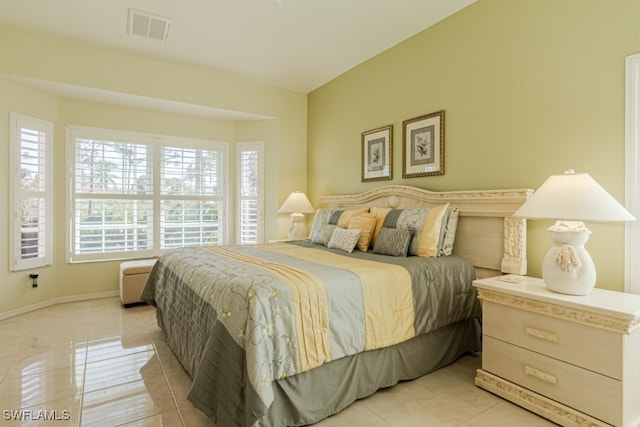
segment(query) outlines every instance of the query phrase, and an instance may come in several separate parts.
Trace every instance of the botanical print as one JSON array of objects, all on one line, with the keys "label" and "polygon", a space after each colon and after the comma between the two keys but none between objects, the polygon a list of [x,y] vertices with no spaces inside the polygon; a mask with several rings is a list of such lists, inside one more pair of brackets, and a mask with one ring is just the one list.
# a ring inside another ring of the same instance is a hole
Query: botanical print
[{"label": "botanical print", "polygon": [[411,162],[411,166],[418,165],[431,164],[435,161],[434,157],[435,153],[434,146],[434,134],[435,127],[434,125],[413,130],[411,139],[413,147],[412,151]]},{"label": "botanical print", "polygon": [[393,126],[389,125],[361,133],[362,138],[361,145],[362,154],[361,173],[362,182],[392,179],[392,134]]},{"label": "botanical print", "polygon": [[366,169],[370,172],[382,170],[384,166],[385,162],[385,154],[384,150],[385,138],[379,138],[374,140],[369,141],[368,146],[369,155],[368,157],[369,161]]},{"label": "botanical print", "polygon": [[444,110],[435,112],[403,121],[403,178],[407,178],[440,175],[444,174]]}]

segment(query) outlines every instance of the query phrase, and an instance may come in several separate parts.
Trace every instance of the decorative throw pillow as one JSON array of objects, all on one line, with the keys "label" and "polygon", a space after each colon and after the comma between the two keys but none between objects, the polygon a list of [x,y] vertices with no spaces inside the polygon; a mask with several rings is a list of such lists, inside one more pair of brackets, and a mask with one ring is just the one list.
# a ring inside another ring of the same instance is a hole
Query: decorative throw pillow
[{"label": "decorative throw pillow", "polygon": [[333,233],[337,226],[333,224],[321,224],[310,237],[312,243],[320,244],[326,246],[328,243]]},{"label": "decorative throw pillow", "polygon": [[383,223],[383,227],[392,228],[401,228],[413,230],[413,236],[409,247],[408,254],[413,255],[429,257],[434,257],[438,255],[440,238],[442,229],[442,222],[448,207],[448,203],[427,208],[405,209],[391,209],[386,214]]},{"label": "decorative throw pillow", "polygon": [[382,227],[386,216],[392,209],[391,208],[387,208],[371,207],[370,212],[376,215],[376,223],[375,227],[371,241],[371,245],[374,245]]},{"label": "decorative throw pillow", "polygon": [[382,227],[373,248],[373,253],[385,255],[398,256],[407,256],[409,246],[412,236],[412,230],[404,228],[392,228]]},{"label": "decorative throw pillow", "polygon": [[358,249],[366,253],[370,245],[376,223],[376,215],[369,213],[360,214],[354,215],[349,222],[348,229],[360,229],[361,231],[357,244]]},{"label": "decorative throw pillow", "polygon": [[[385,226],[389,226],[399,228],[407,228],[413,230],[413,234],[408,253],[410,255],[420,255],[420,250],[419,245],[423,229],[431,209],[427,208],[416,209],[393,209],[387,216],[385,222]],[[393,220],[395,224],[391,224]]]},{"label": "decorative throw pillow", "polygon": [[446,211],[443,218],[441,226],[440,235],[438,243],[438,256],[442,256],[443,254],[443,244],[445,239],[445,235],[447,230],[447,225],[449,218],[450,214],[453,210],[458,208],[452,207],[450,206]]},{"label": "decorative throw pillow", "polygon": [[338,220],[337,225],[341,228],[347,228],[350,221],[353,216],[369,212],[369,208],[359,208],[361,209],[344,210],[340,216]]},{"label": "decorative throw pillow", "polygon": [[447,209],[448,216],[446,219],[446,225],[443,220],[443,231],[440,244],[439,243],[440,248],[437,256],[448,256],[452,254],[457,228],[459,212],[457,207]]},{"label": "decorative throw pillow", "polygon": [[361,229],[345,229],[337,227],[334,231],[327,245],[328,249],[329,248],[339,249],[351,253],[355,247],[358,241],[360,235]]},{"label": "decorative throw pillow", "polygon": [[322,235],[323,231],[323,226],[329,223],[329,218],[334,210],[330,209],[321,208],[316,211],[312,224],[310,235],[310,239],[314,243],[323,239]]},{"label": "decorative throw pillow", "polygon": [[416,255],[430,257],[434,257],[438,256],[438,248],[443,219],[448,208],[448,203],[441,205],[432,207],[429,211],[425,219],[419,238],[417,251]]},{"label": "decorative throw pillow", "polygon": [[311,241],[321,241],[324,237],[323,233],[327,231],[322,228],[327,224],[336,225],[341,228],[347,228],[350,220],[353,215],[368,212],[368,208],[364,208],[351,210],[322,208],[317,210],[313,220],[310,235]]}]

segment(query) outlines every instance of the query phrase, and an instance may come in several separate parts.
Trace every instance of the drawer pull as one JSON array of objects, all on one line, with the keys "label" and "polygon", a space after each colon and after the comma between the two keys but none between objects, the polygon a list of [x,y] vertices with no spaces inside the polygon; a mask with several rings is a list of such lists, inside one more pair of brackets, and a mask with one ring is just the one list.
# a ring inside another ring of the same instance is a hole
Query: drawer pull
[{"label": "drawer pull", "polygon": [[528,375],[532,376],[542,381],[555,385],[557,380],[555,376],[525,365],[524,368],[524,372]]},{"label": "drawer pull", "polygon": [[525,331],[527,334],[537,338],[543,339],[552,342],[557,343],[558,341],[558,335],[552,332],[545,331],[530,327],[526,326],[528,327],[525,327]]}]

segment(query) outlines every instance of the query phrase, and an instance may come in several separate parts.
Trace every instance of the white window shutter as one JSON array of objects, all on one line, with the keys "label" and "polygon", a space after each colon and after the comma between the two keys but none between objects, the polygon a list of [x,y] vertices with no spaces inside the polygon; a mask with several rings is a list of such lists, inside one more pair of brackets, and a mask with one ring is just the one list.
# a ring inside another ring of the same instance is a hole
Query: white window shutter
[{"label": "white window shutter", "polygon": [[237,225],[238,235],[237,240],[239,244],[249,244],[260,243],[264,241],[263,201],[264,197],[263,142],[244,142],[237,144],[237,169],[238,173],[237,186],[238,213],[237,218]]},{"label": "white window shutter", "polygon": [[162,151],[160,191],[161,195],[160,221],[161,249],[195,245],[223,244],[224,240],[223,226],[224,220],[224,212],[223,199],[225,191],[224,174],[224,155],[223,151],[173,147],[164,147]]},{"label": "white window shutter", "polygon": [[69,204],[70,227],[69,258],[71,262],[134,258],[160,255],[163,249],[194,245],[224,244],[225,229],[226,171],[226,144],[206,140],[188,139],[111,130],[68,126],[67,133],[70,168],[68,177],[71,188]]},{"label": "white window shutter", "polygon": [[53,237],[52,214],[52,153],[53,123],[15,113],[10,113],[11,129],[11,189],[12,193],[11,202],[12,219],[11,224],[11,269],[15,271],[45,266],[52,263],[52,241]]},{"label": "white window shutter", "polygon": [[153,198],[152,175],[152,152],[146,144],[124,142],[103,138],[78,137],[73,140],[74,163],[73,190],[73,253],[77,256],[85,256],[89,259],[130,251],[151,251],[153,247]]}]

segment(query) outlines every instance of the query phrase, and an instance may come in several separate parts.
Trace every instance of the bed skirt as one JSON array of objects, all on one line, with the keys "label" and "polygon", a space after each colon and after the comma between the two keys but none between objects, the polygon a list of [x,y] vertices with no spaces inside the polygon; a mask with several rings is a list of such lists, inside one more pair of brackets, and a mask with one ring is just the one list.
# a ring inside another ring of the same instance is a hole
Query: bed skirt
[{"label": "bed skirt", "polygon": [[201,360],[209,361],[199,365],[197,375],[193,359],[180,354],[182,349],[172,346],[171,327],[161,310],[157,309],[158,322],[171,349],[192,378],[196,378],[187,398],[217,423],[226,426],[295,426],[312,424],[339,412],[358,399],[371,395],[381,388],[389,387],[401,381],[414,379],[452,363],[467,352],[476,352],[481,350],[479,320],[475,318],[461,321],[394,346],[365,352],[335,360],[309,371],[272,382],[276,399],[268,409],[262,403],[248,381],[243,351],[226,331],[221,323],[216,321],[209,339],[216,341],[205,344]]}]

